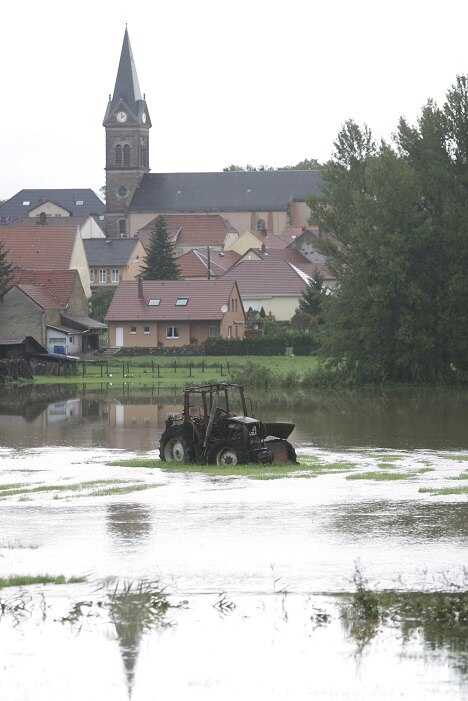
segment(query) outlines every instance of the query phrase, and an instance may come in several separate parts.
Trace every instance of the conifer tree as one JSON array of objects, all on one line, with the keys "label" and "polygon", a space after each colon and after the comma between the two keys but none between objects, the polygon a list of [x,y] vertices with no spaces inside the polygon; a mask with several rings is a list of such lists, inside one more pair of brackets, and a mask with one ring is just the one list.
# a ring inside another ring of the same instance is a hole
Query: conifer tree
[{"label": "conifer tree", "polygon": [[164,216],[160,215],[155,219],[155,226],[151,233],[149,244],[146,255],[144,259],[144,266],[142,272],[143,279],[148,280],[174,280],[179,278],[179,269],[177,265],[175,253],[175,247],[173,243],[169,241],[168,236],[166,222]]}]

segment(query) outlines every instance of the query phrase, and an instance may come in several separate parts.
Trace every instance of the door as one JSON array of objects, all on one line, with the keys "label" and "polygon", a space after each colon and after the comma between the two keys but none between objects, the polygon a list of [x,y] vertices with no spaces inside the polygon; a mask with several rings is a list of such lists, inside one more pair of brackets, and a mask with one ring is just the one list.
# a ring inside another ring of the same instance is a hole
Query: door
[{"label": "door", "polygon": [[116,332],[115,343],[116,347],[122,347],[123,345],[123,327],[116,327]]}]

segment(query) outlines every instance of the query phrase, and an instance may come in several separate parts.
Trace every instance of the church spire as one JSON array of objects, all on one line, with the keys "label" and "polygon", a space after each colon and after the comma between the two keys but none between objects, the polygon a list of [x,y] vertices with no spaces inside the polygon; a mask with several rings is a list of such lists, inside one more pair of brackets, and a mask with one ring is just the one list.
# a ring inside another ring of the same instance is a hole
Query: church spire
[{"label": "church spire", "polygon": [[122,47],[117,75],[115,83],[113,95],[109,101],[104,119],[104,123],[108,118],[120,105],[128,109],[136,118],[140,117],[145,102],[141,94],[139,83],[132,51],[127,27],[126,26]]}]

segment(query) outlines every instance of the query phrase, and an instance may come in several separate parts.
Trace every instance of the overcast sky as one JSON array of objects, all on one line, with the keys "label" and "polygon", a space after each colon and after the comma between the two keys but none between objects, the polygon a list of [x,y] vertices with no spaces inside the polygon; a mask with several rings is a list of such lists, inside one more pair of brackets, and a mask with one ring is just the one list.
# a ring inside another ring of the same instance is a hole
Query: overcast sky
[{"label": "overcast sky", "polygon": [[105,133],[102,124],[109,93],[113,91],[124,32],[127,23],[141,90],[145,94],[153,126],[150,133],[150,165],[153,172],[218,171],[230,163],[281,166],[314,157],[323,162],[330,157],[337,132],[347,118],[368,124],[376,136],[389,138],[402,114],[413,124],[430,96],[440,104],[458,74],[468,73],[468,2],[456,0],[439,2],[412,0],[253,0],[81,0],[73,4],[62,0],[7,2],[2,6],[0,54],[2,100],[0,123],[0,199],[6,199],[23,188],[52,188],[89,187],[97,191],[105,183],[104,162]]}]

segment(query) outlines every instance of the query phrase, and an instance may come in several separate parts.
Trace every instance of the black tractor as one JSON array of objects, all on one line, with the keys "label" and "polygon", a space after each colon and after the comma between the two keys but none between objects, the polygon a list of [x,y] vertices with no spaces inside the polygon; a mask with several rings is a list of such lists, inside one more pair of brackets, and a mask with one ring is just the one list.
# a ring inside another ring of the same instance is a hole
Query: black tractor
[{"label": "black tractor", "polygon": [[166,427],[160,439],[160,456],[162,461],[171,462],[226,465],[253,463],[291,462],[297,463],[295,450],[287,440],[294,428],[294,424],[285,422],[263,422],[247,414],[246,400],[243,385],[231,383],[215,383],[207,385],[184,388],[184,408],[182,414],[174,415],[166,420]]}]

